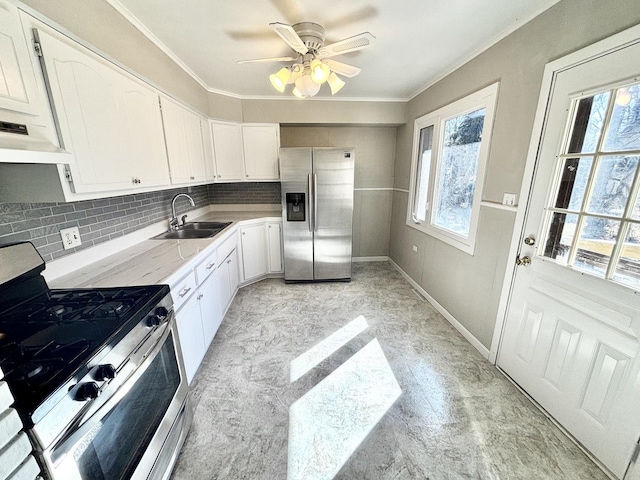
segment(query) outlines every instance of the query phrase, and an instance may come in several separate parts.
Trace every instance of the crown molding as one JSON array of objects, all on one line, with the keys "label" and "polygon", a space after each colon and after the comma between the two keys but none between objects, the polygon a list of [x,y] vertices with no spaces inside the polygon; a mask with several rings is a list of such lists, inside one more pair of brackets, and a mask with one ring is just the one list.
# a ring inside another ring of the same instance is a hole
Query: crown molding
[{"label": "crown molding", "polygon": [[267,100],[290,101],[311,102],[315,101],[332,102],[372,102],[395,103],[407,103],[407,98],[390,98],[368,97],[319,97],[299,98],[292,95],[282,96],[258,96],[252,95],[250,96],[244,96],[238,97],[244,100]]}]

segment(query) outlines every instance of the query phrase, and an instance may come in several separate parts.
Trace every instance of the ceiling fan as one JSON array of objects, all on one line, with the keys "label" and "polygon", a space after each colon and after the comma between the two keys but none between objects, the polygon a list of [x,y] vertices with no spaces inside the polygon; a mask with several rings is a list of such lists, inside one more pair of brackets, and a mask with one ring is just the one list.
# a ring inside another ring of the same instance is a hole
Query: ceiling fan
[{"label": "ceiling fan", "polygon": [[268,24],[297,54],[297,56],[267,58],[239,61],[237,64],[269,62],[294,62],[291,66],[282,68],[276,73],[270,75],[270,82],[277,91],[284,92],[287,84],[294,84],[293,95],[302,98],[312,97],[318,93],[323,82],[327,82],[330,86],[332,95],[336,93],[346,84],[337,74],[350,78],[359,74],[361,69],[357,67],[330,59],[335,56],[363,49],[372,44],[375,38],[370,32],[364,32],[328,45],[324,45],[325,35],[325,29],[320,24],[309,22],[303,22],[290,25],[276,22]]}]

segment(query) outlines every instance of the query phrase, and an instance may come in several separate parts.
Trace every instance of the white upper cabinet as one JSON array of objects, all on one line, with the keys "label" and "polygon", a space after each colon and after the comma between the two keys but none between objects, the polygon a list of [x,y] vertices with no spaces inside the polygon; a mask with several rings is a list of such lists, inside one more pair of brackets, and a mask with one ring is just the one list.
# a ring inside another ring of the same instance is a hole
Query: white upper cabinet
[{"label": "white upper cabinet", "polygon": [[200,118],[200,127],[202,138],[204,154],[205,170],[206,179],[208,182],[212,182],[216,179],[215,158],[213,144],[213,139],[208,119],[204,118]]},{"label": "white upper cabinet", "polygon": [[38,115],[39,105],[34,72],[28,51],[28,45],[22,30],[17,7],[5,0],[0,0],[0,108],[34,115]]},{"label": "white upper cabinet", "polygon": [[159,99],[157,93],[151,88],[135,82],[129,82],[124,88],[124,92],[126,123],[128,138],[128,150],[125,155],[130,159],[134,184],[145,187],[169,185],[169,175],[162,122],[159,107]]},{"label": "white upper cabinet", "polygon": [[172,184],[178,184],[203,183],[207,181],[207,174],[205,162],[205,154],[200,117],[193,112],[162,95],[161,99],[164,128]]},{"label": "white upper cabinet", "polygon": [[279,167],[278,162],[279,140],[279,128],[278,124],[242,124],[242,131],[245,171],[245,180],[252,181],[279,180]]},{"label": "white upper cabinet", "polygon": [[46,67],[46,74],[64,148],[72,153],[75,161],[70,163],[72,188],[75,193],[90,193],[166,185],[168,177],[159,106],[155,92],[140,81],[109,64],[101,58],[80,46],[72,46],[51,36],[43,31],[39,31],[39,38]]},{"label": "white upper cabinet", "polygon": [[242,134],[242,127],[237,124],[211,121],[211,128],[213,139],[214,152],[216,165],[217,181],[225,182],[242,181],[244,177]]}]

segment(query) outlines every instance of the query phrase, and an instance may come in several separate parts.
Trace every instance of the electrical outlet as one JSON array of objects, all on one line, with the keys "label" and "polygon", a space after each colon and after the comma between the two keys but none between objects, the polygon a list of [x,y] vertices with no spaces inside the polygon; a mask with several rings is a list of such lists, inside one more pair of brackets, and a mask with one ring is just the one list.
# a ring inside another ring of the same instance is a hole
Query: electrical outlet
[{"label": "electrical outlet", "polygon": [[417,253],[418,251],[418,247],[416,245],[412,245],[412,249],[414,253]]},{"label": "electrical outlet", "polygon": [[69,228],[60,230],[60,234],[62,238],[63,245],[65,250],[76,247],[81,245],[81,240],[78,227],[73,227]]},{"label": "electrical outlet", "polygon": [[504,193],[503,198],[503,205],[512,206],[516,205],[516,199],[517,195],[512,193]]}]

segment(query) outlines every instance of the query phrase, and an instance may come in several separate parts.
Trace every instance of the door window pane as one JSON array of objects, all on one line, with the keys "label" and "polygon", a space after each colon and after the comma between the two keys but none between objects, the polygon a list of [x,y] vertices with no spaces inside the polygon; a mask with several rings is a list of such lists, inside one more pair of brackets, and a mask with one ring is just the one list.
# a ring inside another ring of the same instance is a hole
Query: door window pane
[{"label": "door window pane", "polygon": [[452,118],[444,122],[444,143],[437,187],[436,209],[433,223],[440,227],[465,237],[469,235],[479,156],[486,108],[482,108],[471,113]]},{"label": "door window pane", "polygon": [[637,289],[640,285],[640,225],[631,223],[628,235],[623,244],[621,252],[613,279],[618,282]]},{"label": "door window pane", "polygon": [[544,256],[555,259],[557,263],[565,265],[568,263],[568,258],[570,250],[575,234],[578,219],[578,215],[561,213],[553,213],[545,245]]},{"label": "door window pane", "polygon": [[595,177],[593,191],[589,202],[588,211],[592,213],[596,213],[620,217],[622,216],[628,199],[638,163],[638,157],[626,156],[606,156],[601,158],[598,167]]},{"label": "door window pane", "polygon": [[564,160],[561,174],[561,178],[556,199],[555,208],[560,208],[578,211],[581,209],[583,200],[593,161],[593,157],[585,157],[583,158],[568,158]]},{"label": "door window pane", "polygon": [[567,152],[570,153],[587,153],[594,152],[597,146],[603,126],[610,94],[606,91],[593,96],[580,99],[577,103],[574,123]]},{"label": "door window pane", "polygon": [[620,88],[616,92],[614,107],[605,142],[605,151],[613,151],[636,150],[640,149],[640,84],[636,84],[631,86]]},{"label": "door window pane", "polygon": [[426,213],[428,209],[428,192],[429,178],[431,166],[431,161],[433,138],[433,126],[429,126],[420,130],[420,139],[418,155],[418,165],[416,177],[416,184],[415,188],[416,196],[414,211],[415,220],[422,222],[426,221]]},{"label": "door window pane", "polygon": [[574,266],[579,269],[601,277],[605,276],[610,257],[613,249],[621,222],[612,220],[586,216],[578,242],[578,248]]}]

